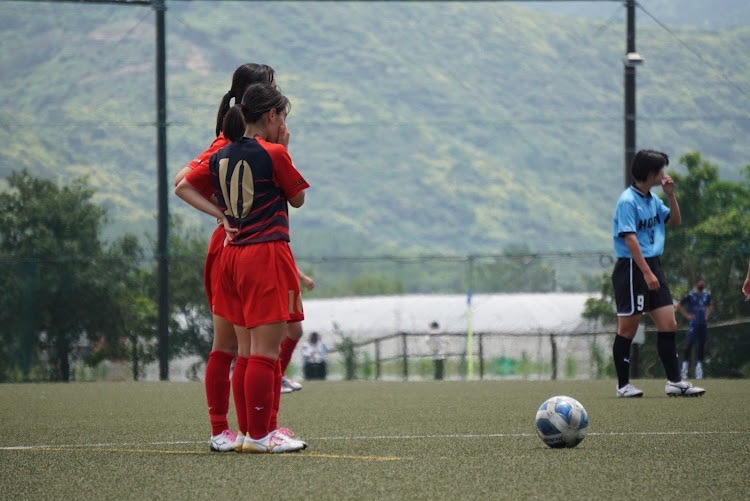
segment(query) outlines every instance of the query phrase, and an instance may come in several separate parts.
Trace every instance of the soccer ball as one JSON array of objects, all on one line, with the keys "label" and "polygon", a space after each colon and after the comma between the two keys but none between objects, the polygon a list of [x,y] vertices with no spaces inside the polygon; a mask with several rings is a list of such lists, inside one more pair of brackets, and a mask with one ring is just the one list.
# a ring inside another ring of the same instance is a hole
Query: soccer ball
[{"label": "soccer ball", "polygon": [[553,448],[571,448],[576,446],[584,439],[589,422],[587,413],[583,406],[575,399],[565,396],[555,396],[545,401],[539,408],[536,414],[535,423],[538,434],[544,443]]}]

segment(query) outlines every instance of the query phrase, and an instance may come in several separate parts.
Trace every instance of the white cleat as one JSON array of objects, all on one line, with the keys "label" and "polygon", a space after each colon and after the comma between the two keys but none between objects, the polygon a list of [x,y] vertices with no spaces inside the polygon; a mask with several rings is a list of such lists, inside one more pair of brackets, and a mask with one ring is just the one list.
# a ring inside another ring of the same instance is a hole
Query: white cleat
[{"label": "white cleat", "polygon": [[302,450],[306,448],[307,444],[302,441],[294,439],[282,433],[278,430],[274,430],[264,437],[260,439],[253,439],[248,435],[246,435],[243,443],[242,452],[249,453],[279,453],[294,452]]},{"label": "white cleat", "polygon": [[238,432],[234,444],[234,450],[237,452],[242,452],[244,441],[245,435],[240,432]]},{"label": "white cleat", "polygon": [[235,445],[237,438],[237,434],[231,430],[227,429],[221,433],[213,436],[210,439],[210,451],[215,452],[227,452],[235,450]]},{"label": "white cleat", "polygon": [[302,389],[302,385],[291,379],[283,375],[281,383],[281,393],[290,393],[294,391],[298,391]]},{"label": "white cleat", "polygon": [[686,381],[673,382],[667,381],[665,388],[666,394],[671,397],[675,396],[690,397],[700,397],[705,393],[705,389],[693,386],[692,384]]},{"label": "white cleat", "polygon": [[643,396],[643,391],[629,383],[621,388],[617,388],[617,397],[630,398],[635,398]]},{"label": "white cleat", "polygon": [[307,447],[307,443],[304,441],[298,438],[295,439],[295,432],[292,430],[288,428],[284,427],[280,427],[275,430],[275,431],[291,439],[301,442],[305,445],[305,449]]}]

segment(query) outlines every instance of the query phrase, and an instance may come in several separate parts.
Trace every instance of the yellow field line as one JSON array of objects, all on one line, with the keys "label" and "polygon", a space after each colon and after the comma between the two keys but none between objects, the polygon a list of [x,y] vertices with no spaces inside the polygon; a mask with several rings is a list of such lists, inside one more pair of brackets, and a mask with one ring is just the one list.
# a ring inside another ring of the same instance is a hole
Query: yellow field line
[{"label": "yellow field line", "polygon": [[376,461],[383,462],[390,461],[409,460],[413,458],[386,456],[376,456],[364,455],[366,456],[350,455],[328,454],[309,452],[311,453],[302,453],[302,456],[307,456],[319,458],[334,459],[346,459],[370,461]]},{"label": "yellow field line", "polygon": [[[205,455],[216,454],[209,451],[187,451],[157,449],[135,448],[119,448],[113,447],[105,448],[99,447],[95,448],[87,447],[47,447],[43,446],[41,447],[18,449],[28,451],[56,452],[69,451],[81,451],[83,450],[101,452],[128,453],[149,453],[179,455]],[[330,454],[310,452],[301,452],[297,454],[284,454],[285,457],[307,457],[331,459],[339,459],[383,462],[404,460],[408,460],[413,458],[407,458],[391,456],[355,455]],[[236,453],[229,453],[230,457]],[[252,454],[255,455],[263,455],[261,454]]]}]

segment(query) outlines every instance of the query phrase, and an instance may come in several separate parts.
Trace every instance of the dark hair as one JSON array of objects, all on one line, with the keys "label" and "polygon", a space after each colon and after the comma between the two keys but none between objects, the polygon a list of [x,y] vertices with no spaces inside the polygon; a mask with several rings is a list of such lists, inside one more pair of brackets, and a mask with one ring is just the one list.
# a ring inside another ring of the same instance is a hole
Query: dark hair
[{"label": "dark hair", "polygon": [[247,124],[255,123],[266,113],[272,109],[280,113],[284,112],[288,113],[291,108],[290,101],[272,85],[268,83],[255,83],[246,88],[241,104],[232,106],[227,113],[222,124],[225,137],[233,142],[239,141],[245,133]]},{"label": "dark hair", "polygon": [[236,104],[242,97],[246,88],[250,85],[256,83],[272,83],[275,78],[275,71],[271,66],[264,64],[248,63],[237,68],[233,74],[231,88],[224,96],[220,104],[217,115],[216,126],[216,137],[222,132],[222,127],[224,118],[230,107],[229,102],[234,98]]},{"label": "dark hair", "polygon": [[631,166],[631,174],[636,181],[645,181],[651,173],[656,174],[662,169],[669,165],[669,158],[667,154],[659,151],[645,149],[637,152],[633,159]]}]

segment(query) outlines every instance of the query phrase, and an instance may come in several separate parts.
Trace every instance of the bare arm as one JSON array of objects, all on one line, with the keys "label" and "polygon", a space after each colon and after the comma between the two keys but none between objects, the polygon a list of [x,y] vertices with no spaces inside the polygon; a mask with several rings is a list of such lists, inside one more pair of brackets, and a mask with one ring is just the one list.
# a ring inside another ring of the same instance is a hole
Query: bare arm
[{"label": "bare arm", "polygon": [[681,216],[680,208],[674,193],[674,182],[670,176],[665,175],[662,181],[662,188],[668,198],[670,207],[670,213],[668,223],[672,226],[680,226],[682,221]]},{"label": "bare arm", "polygon": [[677,308],[684,317],[690,320],[694,319],[694,315],[689,312],[679,303],[677,303]]},{"label": "bare arm", "polygon": [[742,292],[744,293],[747,298],[750,298],[750,261],[748,264],[748,271],[742,288]]},{"label": "bare arm", "polygon": [[289,204],[293,207],[297,208],[301,207],[304,203],[305,199],[305,189],[298,194],[294,197],[288,200]]},{"label": "bare arm", "polygon": [[187,174],[191,172],[192,168],[185,165],[178,173],[175,178],[174,183],[175,187],[177,187],[182,180]]},{"label": "bare arm", "polygon": [[624,238],[626,246],[627,246],[634,261],[643,274],[649,290],[658,290],[660,286],[658,279],[653,273],[647,263],[643,255],[635,233],[628,233]]},{"label": "bare arm", "polygon": [[309,291],[313,290],[315,286],[315,283],[313,279],[308,276],[298,268],[297,269],[298,276],[304,287]]},{"label": "bare arm", "polygon": [[182,179],[175,189],[175,194],[190,205],[198,210],[207,214],[215,218],[222,223],[228,236],[232,233],[236,233],[237,229],[231,226],[222,210],[207,199],[186,180]]}]

